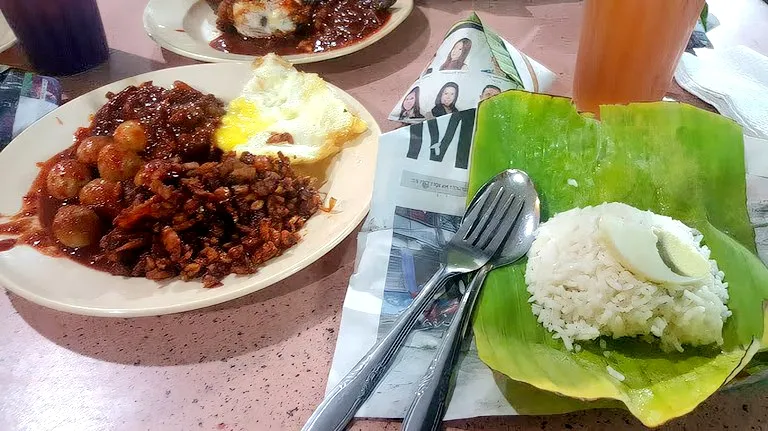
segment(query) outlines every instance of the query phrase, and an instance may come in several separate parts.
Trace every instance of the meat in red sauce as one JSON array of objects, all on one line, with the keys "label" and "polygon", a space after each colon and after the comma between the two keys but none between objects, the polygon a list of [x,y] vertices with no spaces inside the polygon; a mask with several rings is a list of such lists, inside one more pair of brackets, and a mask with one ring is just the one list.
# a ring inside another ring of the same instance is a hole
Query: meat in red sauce
[{"label": "meat in red sauce", "polygon": [[223,32],[221,36],[211,41],[210,46],[224,52],[247,55],[265,55],[271,52],[281,55],[316,53],[337,49],[367,38],[386,24],[392,14],[388,10],[377,6],[378,0],[330,0],[318,1],[311,11],[308,23],[299,25],[294,33],[269,37],[253,38],[238,34],[223,12],[230,0],[224,0],[224,4],[219,7],[219,27]]},{"label": "meat in red sauce", "polygon": [[0,241],[0,253],[21,244],[32,246],[49,255],[67,257],[85,265],[114,274],[159,280],[179,276],[185,280],[201,278],[206,287],[215,287],[226,274],[252,274],[261,263],[280,254],[299,240],[299,231],[309,217],[319,209],[321,201],[310,177],[295,175],[286,157],[223,154],[213,146],[211,138],[224,112],[223,104],[212,95],[205,95],[178,81],[171,90],[157,87],[148,82],[108,96],[109,100],[94,116],[90,126],[77,131],[73,145],[40,165],[40,173],[24,198],[22,211],[0,226],[0,234],[18,236]]},{"label": "meat in red sauce", "polygon": [[119,125],[128,120],[137,120],[144,126],[147,141],[146,148],[142,155],[148,158],[166,158],[177,156],[184,161],[204,161],[213,156],[210,138],[224,113],[224,106],[215,96],[203,94],[184,83],[177,81],[172,89],[164,89],[153,85],[149,82],[137,86],[131,86],[116,94],[108,94],[109,101],[95,115],[91,126],[92,135],[113,136]]}]

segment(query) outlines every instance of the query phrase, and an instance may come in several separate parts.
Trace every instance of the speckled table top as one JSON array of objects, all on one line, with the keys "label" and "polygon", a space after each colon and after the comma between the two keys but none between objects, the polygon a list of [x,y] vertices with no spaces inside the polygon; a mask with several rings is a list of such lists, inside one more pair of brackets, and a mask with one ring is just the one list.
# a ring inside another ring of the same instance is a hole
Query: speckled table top
[{"label": "speckled table top", "polygon": [[[354,234],[323,258],[299,273],[267,289],[215,307],[175,315],[133,319],[87,318],[46,309],[9,293],[0,297],[0,430],[234,430],[299,429],[323,395],[337,335],[340,313],[347,283],[353,269],[356,244]],[[397,31],[371,47],[351,56],[301,68],[319,73],[360,100],[378,120],[384,131],[397,127],[384,116],[429,59],[451,23],[475,9],[509,41],[559,74],[552,92],[569,96],[580,25],[580,3],[562,0],[417,0],[417,9]],[[157,47],[143,32],[141,16],[146,0],[99,0],[112,52],[109,63],[91,71],[63,80],[65,91],[72,97],[115,80],[156,69],[195,63]],[[759,385],[717,395],[688,416],[664,426],[669,430],[739,429],[768,429],[768,387]],[[594,430],[641,429],[641,425],[623,410],[603,410],[544,417],[481,418],[447,423],[448,429],[526,430],[531,429],[587,429]],[[768,55],[768,6],[761,0],[709,0],[710,9],[723,24],[709,35],[716,45],[743,44]],[[395,421],[359,420],[351,426],[357,430],[397,430],[401,424]],[[0,63],[24,66],[25,62],[18,46],[0,55]],[[702,105],[673,84],[670,96]]]}]

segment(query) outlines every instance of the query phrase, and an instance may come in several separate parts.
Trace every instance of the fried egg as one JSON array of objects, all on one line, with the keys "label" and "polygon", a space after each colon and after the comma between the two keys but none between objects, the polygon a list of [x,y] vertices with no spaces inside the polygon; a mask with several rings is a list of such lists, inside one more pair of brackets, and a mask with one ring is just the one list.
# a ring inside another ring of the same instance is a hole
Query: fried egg
[{"label": "fried egg", "polygon": [[248,152],[252,154],[274,156],[280,151],[295,164],[312,163],[321,160],[338,152],[344,144],[366,131],[368,126],[363,120],[351,113],[324,80],[316,74],[297,71],[294,67],[273,53],[255,60],[253,66],[253,75],[238,97],[230,103],[219,127],[214,134],[214,142],[222,151]]}]

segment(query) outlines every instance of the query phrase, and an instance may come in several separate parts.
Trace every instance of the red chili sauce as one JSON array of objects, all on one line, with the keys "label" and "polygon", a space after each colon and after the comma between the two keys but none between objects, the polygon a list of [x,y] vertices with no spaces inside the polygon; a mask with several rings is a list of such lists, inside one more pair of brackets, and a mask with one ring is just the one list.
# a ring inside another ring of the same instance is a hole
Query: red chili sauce
[{"label": "red chili sauce", "polygon": [[[92,136],[111,136],[118,125],[127,120],[138,120],[147,128],[148,146],[141,154],[145,159],[179,157],[188,160],[206,161],[220,156],[211,152],[210,137],[224,112],[222,103],[211,95],[205,95],[183,83],[176,81],[174,88],[166,90],[149,82],[129,87],[117,94],[109,93],[107,103],[94,115],[90,126],[77,129],[72,145],[44,162],[36,163],[41,170],[23,199],[21,211],[0,223],[0,236],[16,236],[0,240],[0,252],[9,250],[18,245],[28,245],[49,256],[70,258],[82,264],[111,273],[119,272],[113,262],[97,258],[101,252],[98,245],[75,248],[65,246],[55,239],[52,229],[53,219],[59,209],[67,205],[79,204],[77,197],[63,200],[55,198],[47,190],[46,181],[49,171],[59,161],[76,158],[76,150],[83,140]],[[91,166],[93,178],[98,178],[99,174],[96,167]],[[105,231],[109,228],[109,220],[103,220]],[[131,181],[122,182],[129,189]],[[171,118],[168,114],[173,114],[178,118]],[[125,193],[130,196],[130,189]]]},{"label": "red chili sauce", "polygon": [[[8,221],[0,225],[0,235],[14,235],[18,237],[0,241],[0,251],[7,251],[17,245],[27,245],[35,248],[47,255],[55,257],[69,257],[81,263],[89,266],[93,264],[91,257],[95,254],[96,248],[86,247],[77,250],[66,247],[56,241],[51,231],[52,221],[58,209],[72,202],[55,198],[48,194],[46,188],[46,177],[52,166],[58,161],[74,157],[74,153],[77,145],[83,138],[90,135],[90,129],[80,128],[75,136],[75,142],[72,146],[57,154],[47,161],[38,164],[40,172],[23,198],[21,210]],[[109,267],[101,270],[109,271]]]}]

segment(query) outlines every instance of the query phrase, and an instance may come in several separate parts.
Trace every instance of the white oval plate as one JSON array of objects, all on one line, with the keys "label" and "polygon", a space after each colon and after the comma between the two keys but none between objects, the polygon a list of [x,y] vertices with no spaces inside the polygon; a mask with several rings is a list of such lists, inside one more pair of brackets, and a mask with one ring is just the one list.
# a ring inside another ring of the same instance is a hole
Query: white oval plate
[{"label": "white oval plate", "polygon": [[0,52],[5,51],[16,43],[17,39],[15,35],[4,17],[0,13]]},{"label": "white oval plate", "polygon": [[[167,314],[209,306],[246,295],[275,283],[304,268],[327,253],[353,231],[367,213],[371,196],[380,129],[370,113],[350,95],[331,86],[350,109],[368,123],[369,131],[347,145],[330,165],[327,181],[320,190],[337,199],[337,204],[331,213],[320,211],[309,220],[302,231],[302,240],[282,255],[267,262],[254,274],[247,276],[230,275],[223,280],[223,286],[206,290],[199,281],[185,282],[178,280],[160,283],[143,278],[131,278],[115,276],[86,267],[68,259],[45,256],[29,246],[19,246],[0,254],[0,284],[26,299],[47,307],[83,315],[126,317]],[[22,198],[38,173],[36,162],[43,161],[71,145],[76,128],[89,124],[89,117],[105,103],[107,91],[117,92],[128,86],[151,80],[156,85],[168,87],[176,80],[180,80],[205,93],[212,93],[227,103],[237,96],[250,76],[250,64],[232,64],[195,65],[161,70],[125,79],[92,91],[67,103],[44,117],[19,135],[0,154],[0,183],[4,189],[0,196],[0,214],[14,214],[20,210]]]},{"label": "white oval plate", "polygon": [[[160,46],[182,56],[208,62],[248,62],[253,60],[253,56],[225,53],[209,46],[210,42],[221,34],[216,27],[216,15],[205,0],[150,0],[144,11],[143,19],[146,32]],[[287,55],[282,57],[293,64],[317,62],[347,55],[361,50],[386,36],[407,18],[413,8],[414,0],[398,0],[390,10],[392,14],[386,25],[370,36],[358,42],[339,49],[318,53]]]}]

